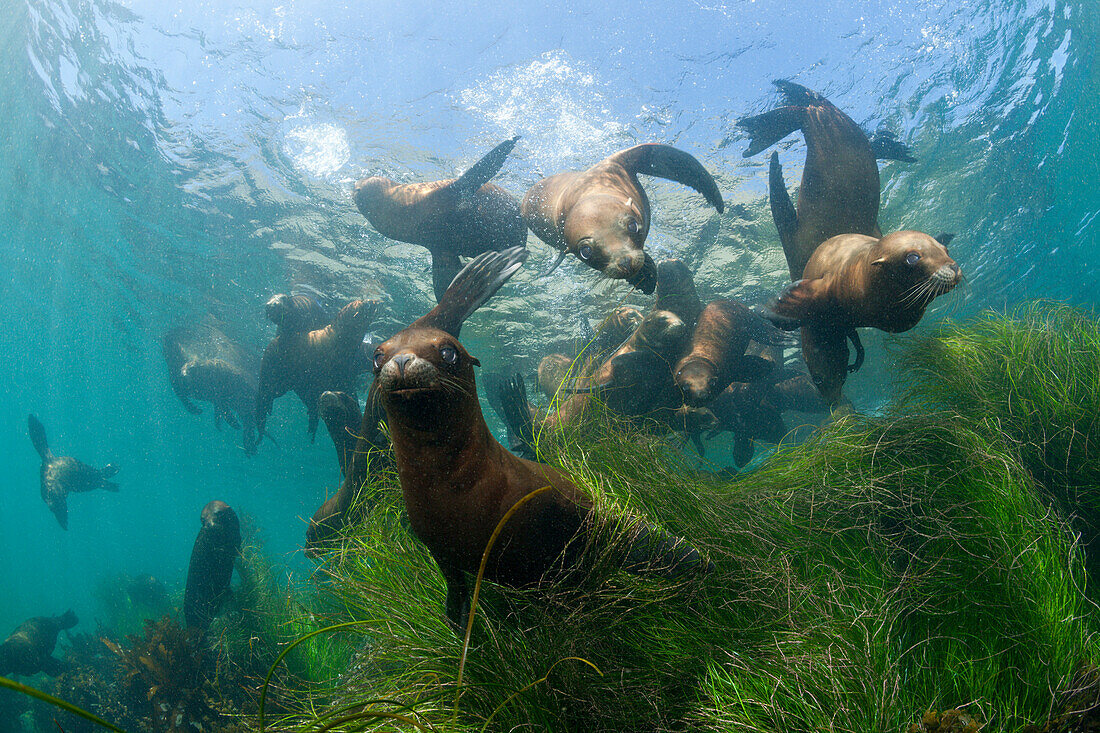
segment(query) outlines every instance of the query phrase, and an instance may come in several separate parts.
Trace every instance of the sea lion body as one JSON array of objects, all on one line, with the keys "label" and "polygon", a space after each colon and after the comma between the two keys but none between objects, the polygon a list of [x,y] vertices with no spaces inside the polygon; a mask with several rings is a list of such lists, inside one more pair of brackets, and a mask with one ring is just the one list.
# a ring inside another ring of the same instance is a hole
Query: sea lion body
[{"label": "sea lion body", "polygon": [[690,351],[678,362],[674,370],[676,383],[683,392],[685,405],[699,407],[705,405],[733,382],[753,382],[767,377],[773,367],[772,362],[745,352],[751,340],[768,342],[775,329],[762,317],[740,302],[733,300],[717,300],[708,304],[700,314],[692,335]]},{"label": "sea lion body", "polygon": [[438,300],[459,268],[459,256],[472,257],[487,251],[499,251],[512,246],[525,246],[527,230],[520,212],[519,202],[502,188],[488,182],[499,170],[518,139],[514,138],[499,145],[459,178],[428,182],[399,184],[385,177],[364,178],[356,184],[354,195],[357,208],[378,232],[388,238],[425,247],[433,254],[433,282]]},{"label": "sea lion body", "polygon": [[22,623],[0,646],[0,676],[7,676],[11,674],[32,675],[42,672],[55,677],[63,671],[62,663],[52,655],[55,648],[58,634],[63,630],[72,628],[79,622],[73,611],[69,610],[64,614],[54,617],[34,617]]},{"label": "sea lion body", "polygon": [[770,306],[773,315],[802,327],[802,349],[810,374],[827,404],[834,406],[840,401],[842,385],[849,370],[847,340],[857,327],[870,327],[893,333],[905,332],[917,324],[931,300],[953,289],[961,278],[960,270],[943,245],[929,235],[914,231],[898,231],[878,239],[858,234],[847,234],[834,237],[821,244],[807,263],[803,279],[789,285]]},{"label": "sea lion body", "polygon": [[222,501],[214,500],[206,505],[201,514],[201,527],[192,550],[188,569],[184,600],[185,625],[205,631],[219,611],[229,589],[235,560],[240,553],[241,539],[239,519],[233,509]]},{"label": "sea lion body", "polygon": [[694,157],[671,146],[656,144],[643,144],[613,154],[585,171],[562,172],[539,181],[525,195],[520,207],[526,224],[538,238],[561,252],[558,262],[570,253],[609,278],[626,280],[647,294],[653,292],[657,281],[656,265],[643,248],[650,226],[650,206],[648,198],[636,176],[640,173],[666,178],[697,189],[721,213],[725,207],[714,179]]},{"label": "sea lion body", "polygon": [[[375,380],[373,390],[384,409],[392,437],[395,459],[412,531],[430,550],[447,583],[447,617],[458,626],[469,617],[469,596],[466,577],[477,572],[491,537],[508,511],[516,513],[504,524],[489,556],[485,578],[504,585],[523,586],[537,582],[561,560],[564,568],[572,567],[585,543],[580,537],[593,503],[569,478],[554,468],[514,456],[498,443],[487,428],[478,400],[473,368],[479,364],[457,340],[462,322],[503,284],[522,263],[527,253],[517,248],[476,258],[460,273],[432,311],[378,347],[375,357]],[[639,551],[677,548],[676,543],[654,542],[655,534],[639,531]],[[675,555],[673,567],[700,561],[693,549]],[[552,487],[516,508],[520,501],[546,486]]]},{"label": "sea lion body", "polygon": [[110,464],[101,469],[94,468],[71,456],[55,456],[49,448],[43,425],[34,415],[28,415],[28,429],[32,442],[42,461],[40,469],[40,492],[43,500],[54,515],[62,528],[67,529],[68,520],[67,501],[68,494],[86,492],[100,489],[112,492],[119,492],[118,485],[108,480],[119,472],[117,466]]},{"label": "sea lion body", "polygon": [[741,120],[738,124],[750,132],[752,140],[743,157],[750,157],[797,130],[802,130],[807,146],[806,160],[795,211],[785,187],[777,153],[771,156],[769,177],[770,201],[774,220],[779,231],[792,280],[801,279],[806,264],[819,244],[836,235],[852,233],[881,237],[877,221],[880,199],[880,179],[876,159],[880,157],[913,162],[904,146],[885,136],[877,136],[873,143],[853,120],[821,95],[800,85],[785,81],[776,81],[784,96],[784,105],[767,113]]},{"label": "sea lion body", "polygon": [[289,391],[294,391],[306,407],[309,420],[308,429],[311,439],[315,436],[319,418],[318,399],[324,391],[346,392],[355,396],[358,375],[369,368],[369,362],[364,358],[361,345],[378,307],[378,301],[355,300],[344,307],[327,327],[311,331],[277,334],[265,350],[261,364],[255,411],[258,431],[263,431],[274,400]]}]

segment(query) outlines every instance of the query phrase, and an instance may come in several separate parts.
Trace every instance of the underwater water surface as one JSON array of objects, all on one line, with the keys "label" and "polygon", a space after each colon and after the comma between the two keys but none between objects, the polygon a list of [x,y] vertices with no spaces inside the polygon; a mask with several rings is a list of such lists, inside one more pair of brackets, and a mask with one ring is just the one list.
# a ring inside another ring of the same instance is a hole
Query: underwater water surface
[{"label": "underwater water surface", "polygon": [[[355,210],[351,186],[362,177],[381,174],[403,182],[455,177],[503,139],[521,138],[495,182],[518,197],[544,175],[590,165],[615,151],[645,142],[664,142],[693,153],[716,178],[727,207],[719,216],[693,191],[670,181],[645,178],[654,213],[647,248],[657,260],[676,256],[690,265],[704,301],[727,296],[761,303],[789,281],[767,203],[767,154],[741,157],[749,142],[735,121],[776,105],[775,79],[790,79],[820,92],[869,131],[888,129],[911,148],[917,163],[882,162],[881,228],[955,233],[950,249],[966,278],[957,290],[934,301],[914,336],[942,322],[1042,298],[1095,308],[1100,267],[1100,62],[1100,3],[1051,0],[882,1],[801,3],[765,0],[590,3],[287,2],[10,0],[0,4],[0,439],[7,460],[0,474],[0,631],[33,616],[76,610],[80,631],[95,631],[104,579],[149,573],[180,592],[203,506],[213,498],[229,502],[260,537],[278,569],[302,579],[315,567],[301,552],[308,517],[341,481],[325,429],[310,443],[304,409],[292,394],[277,400],[257,456],[240,449],[240,433],[183,411],[167,380],[160,337],[177,325],[212,323],[258,358],[274,331],[262,308],[272,294],[306,286],[338,303],[369,296],[384,304],[371,333],[386,339],[434,304],[428,251],[384,238]],[[548,279],[537,278],[555,252],[529,235],[530,260],[506,290],[465,326],[462,343],[487,367],[533,371],[545,343],[581,335],[581,316],[594,323],[621,301],[647,308],[650,298],[596,276],[572,258]],[[64,531],[38,496],[39,459],[27,437],[27,413],[40,417],[54,449],[94,464],[117,463],[119,491],[72,495]],[[867,335],[868,362],[845,388],[858,408],[875,411],[895,389],[894,338]],[[805,144],[796,134],[778,146],[791,192],[801,178]],[[713,449],[707,456],[719,469],[729,462]]]}]

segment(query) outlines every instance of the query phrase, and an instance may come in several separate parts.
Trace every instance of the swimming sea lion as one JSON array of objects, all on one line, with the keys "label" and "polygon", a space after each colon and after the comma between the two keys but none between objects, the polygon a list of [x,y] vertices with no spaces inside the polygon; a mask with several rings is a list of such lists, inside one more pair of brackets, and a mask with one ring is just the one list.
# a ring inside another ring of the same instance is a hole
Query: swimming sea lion
[{"label": "swimming sea lion", "polygon": [[320,395],[318,402],[319,416],[325,424],[334,443],[342,476],[346,474],[358,440],[358,432],[362,419],[362,413],[357,399],[344,392],[326,391]]},{"label": "swimming sea lion", "polygon": [[931,300],[952,290],[961,278],[960,269],[942,244],[926,234],[914,231],[897,231],[879,239],[858,234],[847,234],[834,237],[821,244],[806,264],[803,278],[785,288],[769,308],[784,328],[802,327],[802,353],[815,384],[826,403],[832,408],[840,402],[843,383],[849,370],[847,340],[856,327],[870,327],[893,333],[905,332],[917,324]]},{"label": "swimming sea lion", "polygon": [[675,381],[682,391],[685,405],[697,407],[705,405],[733,382],[754,382],[766,378],[775,366],[771,361],[745,353],[750,341],[769,343],[779,338],[778,332],[766,319],[736,300],[716,300],[708,304],[700,314],[692,336],[689,353],[682,357],[674,369]]},{"label": "swimming sea lion", "polygon": [[307,332],[301,331],[277,334],[266,348],[261,363],[255,410],[257,429],[263,431],[274,399],[293,389],[307,409],[309,435],[314,439],[318,423],[318,399],[324,391],[346,392],[354,397],[356,393],[356,377],[370,366],[364,357],[361,345],[378,308],[378,301],[355,300],[345,306],[327,327]]},{"label": "swimming sea lion", "polygon": [[11,674],[32,675],[43,672],[51,676],[56,676],[64,671],[63,662],[52,656],[60,631],[72,628],[79,622],[72,609],[57,617],[34,617],[22,623],[0,646],[0,675],[7,676]]},{"label": "swimming sea lion", "polygon": [[113,464],[108,464],[101,469],[96,469],[70,456],[56,456],[50,451],[43,424],[33,414],[28,416],[28,431],[33,444],[41,458],[40,481],[40,492],[43,500],[57,519],[62,529],[67,529],[68,518],[67,507],[67,497],[69,493],[78,493],[101,489],[111,492],[119,492],[118,485],[107,480],[117,474],[119,468]]},{"label": "swimming sea lion", "polygon": [[519,138],[517,136],[500,144],[457,179],[401,185],[385,177],[372,177],[360,180],[356,185],[354,195],[356,206],[378,232],[389,238],[426,247],[431,252],[434,290],[438,301],[458,270],[460,256],[471,257],[487,251],[496,251],[515,246],[525,246],[527,233],[518,202],[503,189],[488,182],[500,169]]},{"label": "swimming sea lion", "polygon": [[777,153],[771,155],[769,182],[769,196],[774,220],[780,235],[792,281],[802,278],[805,265],[818,245],[836,235],[854,233],[881,238],[877,220],[880,197],[880,181],[876,158],[915,162],[906,147],[888,135],[879,133],[872,142],[852,119],[819,94],[795,83],[779,80],[774,82],[784,95],[784,105],[764,114],[739,120],[738,125],[750,132],[751,142],[743,157],[755,155],[800,128],[805,136],[807,152],[796,212],[785,186]]},{"label": "swimming sea lion", "polygon": [[718,187],[710,173],[690,154],[664,144],[642,144],[613,154],[583,172],[572,171],[560,173],[539,181],[525,195],[520,208],[527,225],[541,240],[560,251],[560,255],[548,272],[556,268],[568,253],[573,255],[611,279],[625,279],[646,294],[653,293],[657,279],[656,266],[643,248],[650,226],[650,207],[647,195],[637,179],[637,174],[651,175],[679,182],[698,191],[721,213],[724,206]]},{"label": "swimming sea lion", "polygon": [[[457,341],[462,322],[499,289],[522,264],[527,254],[521,247],[479,256],[460,272],[434,309],[378,347],[375,357],[375,380],[372,392],[385,411],[392,439],[396,464],[412,530],[427,547],[440,568],[447,585],[446,613],[450,622],[463,627],[470,610],[466,575],[476,573],[490,538],[503,516],[519,501],[546,485],[554,489],[530,499],[503,527],[486,566],[485,579],[508,586],[536,584],[552,567],[574,567],[586,542],[572,540],[586,531],[592,501],[557,469],[513,456],[493,438],[484,420],[478,400],[473,368],[480,363]],[[652,561],[664,561],[666,570],[681,571],[702,564],[696,551],[649,530],[639,523],[634,544],[636,552],[627,555],[625,567],[641,570]]]},{"label": "swimming sea lion", "polygon": [[690,331],[695,328],[699,316],[703,309],[703,304],[697,292],[692,274],[684,262],[676,259],[667,259],[658,264],[657,269],[658,286],[654,310],[662,310],[675,313]]},{"label": "swimming sea lion", "polygon": [[277,334],[292,332],[309,331],[323,328],[330,320],[325,311],[313,297],[302,294],[275,294],[265,305],[265,317],[277,326]]},{"label": "swimming sea lion", "polygon": [[228,592],[235,560],[239,554],[241,545],[240,525],[237,515],[230,506],[219,500],[213,500],[205,506],[201,514],[201,527],[192,550],[187,576],[184,600],[184,617],[187,626],[205,631],[217,614]]},{"label": "swimming sea lion", "polygon": [[545,356],[540,360],[537,371],[538,379],[538,389],[549,398],[553,398],[557,393],[563,381],[568,374],[574,363],[574,358],[562,353],[553,353]]}]

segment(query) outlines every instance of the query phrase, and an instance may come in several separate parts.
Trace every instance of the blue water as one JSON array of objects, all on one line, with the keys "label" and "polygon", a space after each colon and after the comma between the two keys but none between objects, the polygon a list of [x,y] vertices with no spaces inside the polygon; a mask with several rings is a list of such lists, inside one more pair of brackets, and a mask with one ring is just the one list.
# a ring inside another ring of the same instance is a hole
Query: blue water
[{"label": "blue water", "polygon": [[[428,252],[382,239],[361,217],[350,200],[351,182],[371,173],[408,181],[452,177],[509,135],[523,135],[497,182],[518,196],[543,175],[589,165],[615,150],[653,140],[690,150],[715,174],[730,210],[716,219],[698,196],[670,182],[647,180],[656,219],[647,245],[657,258],[676,255],[698,264],[712,247],[733,247],[749,216],[748,257],[737,280],[700,283],[708,297],[775,291],[783,281],[778,239],[765,205],[767,155],[746,159],[735,119],[773,106],[772,78],[788,78],[820,91],[868,129],[886,126],[912,147],[919,163],[883,165],[882,228],[956,232],[951,251],[966,274],[966,286],[936,302],[921,325],[1042,297],[1093,306],[1100,263],[1098,4],[978,0],[802,4],[773,0],[651,2],[560,10],[555,3],[230,2],[9,0],[0,10],[0,445],[5,447],[0,482],[0,636],[27,617],[75,608],[83,630],[94,630],[96,585],[111,574],[150,573],[180,587],[204,503],[220,497],[246,516],[291,575],[305,576],[312,566],[300,554],[306,519],[340,479],[326,434],[307,442],[304,410],[293,395],[277,401],[269,429],[279,442],[247,458],[234,431],[216,432],[211,417],[186,414],[168,387],[159,341],[165,330],[207,318],[257,354],[273,333],[261,305],[272,294],[304,282],[338,298],[381,295],[387,311],[375,330],[385,336],[431,307]],[[573,303],[604,310],[626,291],[596,288],[587,270],[566,265],[552,290],[517,277],[526,308],[477,315],[463,337],[484,365],[508,366],[517,355],[530,358]],[[38,459],[26,435],[26,414],[42,418],[54,449],[96,464],[117,462],[122,492],[71,496],[69,531],[62,531],[38,496]],[[892,362],[881,338],[868,337],[868,368],[849,382],[856,404],[873,407],[888,396]],[[789,187],[799,180],[804,147],[798,135],[780,147]],[[532,268],[551,258],[550,249],[531,236]]]}]

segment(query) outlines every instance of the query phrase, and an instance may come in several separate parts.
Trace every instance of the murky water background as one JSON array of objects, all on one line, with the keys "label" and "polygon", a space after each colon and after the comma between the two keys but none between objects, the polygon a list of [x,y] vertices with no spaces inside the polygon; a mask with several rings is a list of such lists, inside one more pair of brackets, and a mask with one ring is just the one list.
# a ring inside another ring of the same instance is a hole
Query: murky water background
[{"label": "murky water background", "polygon": [[[543,175],[589,165],[613,151],[648,140],[669,143],[694,153],[716,175],[729,209],[718,218],[697,194],[667,181],[645,180],[655,211],[648,247],[656,259],[676,255],[693,266],[704,298],[772,294],[787,277],[766,201],[766,154],[746,160],[735,119],[773,106],[772,78],[788,78],[820,91],[871,131],[885,125],[913,148],[918,164],[883,164],[882,227],[957,233],[950,249],[968,276],[965,287],[935,303],[922,325],[1040,296],[1093,305],[1100,268],[1097,119],[1100,98],[1097,8],[1093,3],[984,1],[820,3],[815,8],[776,0],[595,5],[564,12],[551,3],[399,3],[67,2],[5,2],[0,10],[0,442],[5,448],[0,474],[0,632],[29,616],[75,609],[86,631],[94,627],[94,586],[107,574],[147,572],[181,585],[201,509],[212,497],[226,500],[259,527],[269,549],[300,575],[311,568],[299,553],[307,518],[340,478],[327,435],[309,445],[303,408],[292,395],[277,401],[269,429],[278,441],[250,459],[238,447],[239,433],[213,431],[211,414],[186,415],[169,389],[158,339],[169,328],[206,318],[259,354],[273,330],[261,313],[268,295],[302,283],[342,300],[369,294],[387,301],[377,332],[386,336],[431,306],[427,250],[382,239],[362,218],[349,198],[352,181],[374,173],[409,182],[455,176],[506,136],[523,135],[497,182],[518,196]],[[533,279],[552,252],[531,236],[532,261],[507,292],[463,331],[464,341],[486,366],[531,368],[544,341],[574,334],[578,309],[596,318],[628,293],[594,283],[588,270],[568,262],[550,282]],[[118,462],[121,494],[81,494],[70,499],[70,529],[62,532],[38,496],[38,459],[26,435],[26,413],[42,418],[53,448],[93,463]],[[867,369],[851,380],[849,391],[860,406],[875,407],[888,393],[891,363],[879,337],[871,337]],[[801,178],[802,141],[797,136],[779,146],[790,188]]]}]

